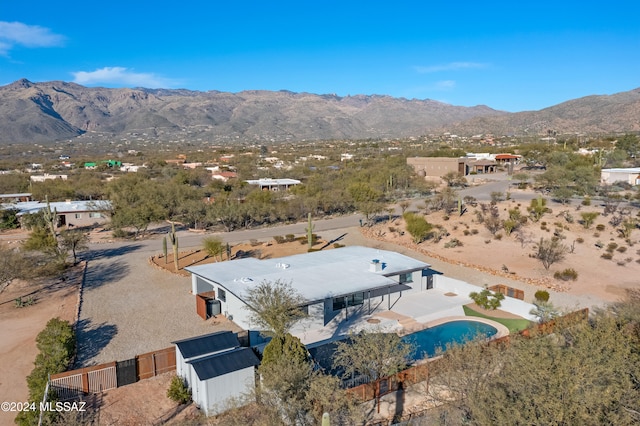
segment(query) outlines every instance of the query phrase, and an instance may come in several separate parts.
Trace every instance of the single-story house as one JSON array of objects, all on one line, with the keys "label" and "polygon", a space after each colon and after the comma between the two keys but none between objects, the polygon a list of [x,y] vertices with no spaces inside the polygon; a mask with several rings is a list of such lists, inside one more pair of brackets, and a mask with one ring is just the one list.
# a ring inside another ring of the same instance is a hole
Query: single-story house
[{"label": "single-story house", "polygon": [[30,193],[10,193],[8,194],[0,194],[0,203],[10,203],[27,202],[31,201],[31,198],[32,194]]},{"label": "single-story house", "polygon": [[291,187],[301,184],[301,181],[294,179],[285,178],[281,179],[262,178],[255,180],[245,180],[250,185],[255,185],[259,186],[261,190],[278,191],[287,190]]},{"label": "single-story house", "polygon": [[67,180],[68,176],[69,175],[61,174],[57,175],[44,173],[46,174],[42,175],[36,175],[30,176],[30,180],[33,182],[43,182],[47,180],[54,180],[58,179],[63,180]]},{"label": "single-story house", "polygon": [[[57,227],[82,227],[106,223],[109,217],[107,213],[111,207],[110,201],[74,201],[68,200],[64,202],[50,202],[49,205],[52,211],[55,210],[58,218]],[[1,205],[3,209],[14,209],[18,210],[17,217],[27,214],[36,213],[46,208],[47,204],[46,202],[29,201],[31,202],[21,202]]]},{"label": "single-story house", "polygon": [[413,167],[416,173],[426,177],[441,177],[451,172],[456,172],[464,176],[468,175],[470,171],[468,164],[468,159],[464,157],[409,157],[407,160],[407,164]]},{"label": "single-story house", "polygon": [[214,415],[225,411],[230,400],[241,397],[255,388],[255,367],[260,363],[258,358],[251,348],[241,347],[236,334],[230,331],[221,331],[205,335],[173,342],[176,347],[176,374],[184,380],[191,391],[194,403],[207,415]]},{"label": "single-story house", "polygon": [[601,169],[601,183],[606,184],[613,184],[616,182],[623,182],[627,183],[631,185],[640,185],[640,167],[633,168],[621,168]]},{"label": "single-story house", "polygon": [[256,324],[251,322],[250,307],[246,300],[250,289],[263,281],[272,282],[278,280],[290,283],[305,302],[300,306],[309,316],[294,325],[290,333],[301,338],[305,344],[314,343],[319,335],[326,335],[326,331],[340,328],[342,323],[358,317],[369,315],[378,310],[390,310],[394,300],[414,291],[425,291],[433,288],[437,273],[426,263],[395,252],[357,246],[352,246],[271,259],[245,258],[224,262],[193,266],[185,268],[192,276],[192,292],[196,297],[199,312],[205,318],[202,299],[206,299],[207,303],[216,300],[216,310],[246,330],[256,330]]}]

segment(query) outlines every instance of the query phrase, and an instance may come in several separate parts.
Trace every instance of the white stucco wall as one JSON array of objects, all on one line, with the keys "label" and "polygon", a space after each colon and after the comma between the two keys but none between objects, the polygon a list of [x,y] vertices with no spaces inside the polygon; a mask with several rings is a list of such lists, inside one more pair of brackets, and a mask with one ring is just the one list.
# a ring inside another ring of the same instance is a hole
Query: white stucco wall
[{"label": "white stucco wall", "polygon": [[[479,292],[483,290],[482,287],[473,285],[459,280],[440,275],[435,281],[434,287],[444,291],[455,293],[462,296],[467,296],[472,292]],[[535,308],[535,306],[521,300],[505,296],[505,298],[501,303],[500,309],[533,321],[538,320],[535,316],[530,314],[531,309]],[[469,303],[471,303],[472,299],[469,299]]]}]

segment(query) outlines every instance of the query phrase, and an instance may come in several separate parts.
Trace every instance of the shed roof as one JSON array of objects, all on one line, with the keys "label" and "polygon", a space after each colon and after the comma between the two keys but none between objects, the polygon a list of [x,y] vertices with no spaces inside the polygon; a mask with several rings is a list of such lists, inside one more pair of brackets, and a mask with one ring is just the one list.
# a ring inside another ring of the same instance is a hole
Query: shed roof
[{"label": "shed roof", "polygon": [[202,381],[244,369],[250,367],[254,367],[260,364],[258,358],[251,348],[241,347],[231,350],[201,358],[188,362],[194,369],[199,379]]},{"label": "shed roof", "polygon": [[178,348],[184,359],[188,359],[216,353],[226,350],[236,348],[240,345],[236,334],[230,331],[221,331],[218,332],[173,342]]},{"label": "shed roof", "polygon": [[[189,272],[210,281],[217,283],[241,299],[245,298],[249,289],[263,281],[273,282],[279,280],[290,282],[293,288],[309,303],[335,297],[396,285],[397,281],[388,277],[404,273],[416,271],[428,268],[429,264],[395,252],[359,246],[348,247],[301,254],[279,258],[258,260],[254,258],[248,258],[184,268]],[[374,259],[379,261],[382,270],[376,272],[372,271],[371,264]]]}]

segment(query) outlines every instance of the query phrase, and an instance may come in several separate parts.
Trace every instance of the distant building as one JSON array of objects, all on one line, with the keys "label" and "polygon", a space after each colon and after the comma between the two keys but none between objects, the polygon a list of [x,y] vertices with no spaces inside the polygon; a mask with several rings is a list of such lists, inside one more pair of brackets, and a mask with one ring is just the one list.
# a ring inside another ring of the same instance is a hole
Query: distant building
[{"label": "distant building", "polygon": [[468,175],[470,171],[467,165],[468,160],[464,157],[455,158],[447,157],[409,157],[407,160],[407,164],[413,167],[417,174],[427,177],[441,177],[451,172],[456,172],[464,176]]},{"label": "distant building", "polygon": [[640,185],[640,166],[635,168],[621,168],[601,169],[601,183],[606,184],[613,184],[617,182],[623,182],[627,183],[631,185]]},{"label": "distant building", "polygon": [[498,163],[489,154],[485,155],[481,154],[468,154],[471,156],[463,157],[411,157],[407,158],[407,164],[413,167],[416,173],[425,177],[442,177],[448,173],[455,172],[463,176],[471,174],[485,174],[497,172]]},{"label": "distant building", "polygon": [[[73,201],[69,200],[64,202],[53,202],[49,203],[51,209],[56,211],[58,220],[57,227],[80,227],[89,226],[106,223],[109,217],[107,213],[111,208],[111,203],[108,201]],[[14,209],[18,210],[17,217],[27,214],[37,213],[48,206],[46,202],[30,201],[26,202],[9,203],[1,205],[3,209]]]},{"label": "distant building", "polygon": [[58,179],[63,180],[67,180],[68,176],[69,175],[63,174],[56,175],[52,174],[48,174],[46,173],[43,175],[35,175],[30,177],[31,182],[43,182],[47,180],[54,180]]},{"label": "distant building", "polygon": [[287,190],[293,186],[301,184],[301,181],[287,178],[281,179],[261,178],[256,180],[246,180],[246,182],[251,185],[255,185],[259,186],[261,190],[278,191],[282,191]]},{"label": "distant building", "polygon": [[10,193],[8,194],[0,194],[0,203],[10,203],[27,202],[31,201],[31,198],[32,194],[30,193]]}]

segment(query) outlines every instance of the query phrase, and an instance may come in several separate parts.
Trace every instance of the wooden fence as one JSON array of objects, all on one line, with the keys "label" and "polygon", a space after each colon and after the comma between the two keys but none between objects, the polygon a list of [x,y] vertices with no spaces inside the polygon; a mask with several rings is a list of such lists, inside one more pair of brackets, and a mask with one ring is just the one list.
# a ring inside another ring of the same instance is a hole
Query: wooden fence
[{"label": "wooden fence", "polygon": [[136,356],[136,367],[138,380],[142,380],[156,376],[176,369],[176,354],[175,347],[170,347],[165,349]]},{"label": "wooden fence", "polygon": [[521,300],[524,300],[524,291],[522,290],[507,286],[502,284],[498,284],[487,288],[491,291],[503,294],[503,295]]},{"label": "wooden fence", "polygon": [[85,394],[98,393],[149,378],[175,370],[176,366],[176,359],[175,346],[139,355],[129,360],[118,362],[111,362],[56,374],[50,377],[50,388],[56,392],[58,400],[64,401],[81,399]]}]

